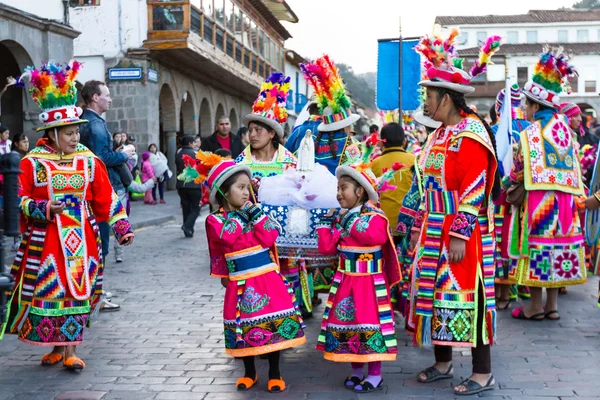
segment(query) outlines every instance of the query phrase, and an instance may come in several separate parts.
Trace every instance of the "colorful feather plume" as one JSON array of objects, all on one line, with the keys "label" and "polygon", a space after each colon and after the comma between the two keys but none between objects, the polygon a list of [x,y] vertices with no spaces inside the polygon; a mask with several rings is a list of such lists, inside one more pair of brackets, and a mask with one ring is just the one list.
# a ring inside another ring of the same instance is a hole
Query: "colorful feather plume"
[{"label": "colorful feather plume", "polygon": [[225,158],[212,153],[200,150],[196,154],[195,158],[185,155],[182,156],[185,166],[184,170],[178,175],[177,179],[186,183],[193,182],[197,184],[203,183],[207,178],[211,169],[225,159]]},{"label": "colorful feather plume", "polygon": [[399,114],[397,109],[395,110],[386,110],[388,111],[379,110],[378,113],[380,116],[383,122],[383,126],[387,125],[388,123],[395,122],[399,122]]},{"label": "colorful feather plume", "polygon": [[314,90],[319,108],[322,115],[325,108],[330,107],[333,113],[338,113],[351,108],[352,103],[346,92],[344,83],[338,69],[328,55],[324,55],[316,60],[312,63],[301,63],[300,68],[306,80],[310,83]]},{"label": "colorful feather plume", "polygon": [[543,51],[538,62],[534,67],[532,81],[559,95],[564,91],[570,92],[570,88],[568,82],[568,78],[577,74],[577,72],[573,66],[568,63],[569,57],[564,53],[562,48],[551,49],[546,46]]},{"label": "colorful feather plume", "polygon": [[[455,63],[462,65],[462,59],[457,56],[455,49],[455,44],[456,38],[459,34],[459,29],[454,28],[446,39],[444,39],[438,35],[427,36],[423,37],[419,43],[414,48],[417,52],[423,55],[432,66],[438,68],[445,64],[456,67]],[[425,64],[426,69],[429,68]]]},{"label": "colorful feather plume", "polygon": [[482,47],[481,47],[478,60],[476,60],[475,65],[471,68],[470,73],[473,78],[480,75],[486,71],[488,65],[492,64],[491,61],[491,56],[499,50],[501,43],[501,38],[502,37],[495,35],[488,38],[487,39]]},{"label": "colorful feather plume", "polygon": [[68,64],[62,65],[51,61],[43,64],[40,70],[30,66],[26,68],[24,73],[16,80],[16,85],[23,86],[23,80],[28,79],[31,85],[30,93],[34,101],[44,110],[67,106],[72,106],[76,104],[77,96],[77,90],[75,86],[75,81],[82,64],[75,60]]},{"label": "colorful feather plume", "polygon": [[265,116],[273,116],[281,124],[286,123],[288,115],[286,107],[288,94],[290,89],[290,77],[286,77],[282,72],[273,72],[263,83],[258,97],[253,104],[252,111],[255,114],[261,114]]},{"label": "colorful feather plume", "polygon": [[392,167],[388,169],[387,168],[383,170],[383,174],[377,179],[377,186],[376,188],[379,193],[386,191],[393,190],[397,188],[396,186],[390,184],[391,181],[395,181],[395,177],[396,173],[405,167],[402,163],[397,162],[392,165]]}]

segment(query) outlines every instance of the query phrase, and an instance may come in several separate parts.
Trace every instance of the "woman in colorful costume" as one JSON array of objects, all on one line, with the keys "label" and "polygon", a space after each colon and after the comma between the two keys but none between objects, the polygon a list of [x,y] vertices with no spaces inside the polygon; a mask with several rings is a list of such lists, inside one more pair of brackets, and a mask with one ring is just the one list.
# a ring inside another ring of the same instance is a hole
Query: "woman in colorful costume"
[{"label": "woman in colorful costume", "polygon": [[[516,299],[517,295],[523,298],[530,298],[529,289],[525,286],[516,286],[517,259],[509,258],[509,248],[511,205],[507,201],[506,190],[502,190],[500,197],[495,202],[496,255],[495,259],[496,265],[496,275],[495,279],[496,289],[496,301],[498,309],[504,310],[509,308],[512,300]],[[515,154],[520,140],[520,133],[527,128],[530,124],[525,118],[521,105],[523,96],[518,85],[513,83],[510,92],[510,104],[511,120],[511,127],[509,140],[511,153]],[[505,102],[505,89],[502,89],[497,96],[495,104],[495,111],[499,118],[502,114],[502,109]],[[505,176],[511,171],[504,171],[502,164],[500,162],[499,167],[501,177]],[[497,137],[500,124],[491,126],[493,132]]]},{"label": "woman in colorful costume", "polygon": [[[249,167],[252,173],[254,191],[257,195],[261,179],[268,177],[282,174],[287,168],[296,168],[297,158],[283,146],[280,142],[284,134],[282,124],[286,122],[288,114],[285,107],[289,91],[290,79],[279,72],[274,72],[263,84],[258,97],[253,105],[252,113],[243,117],[242,122],[248,129],[250,144],[238,157],[234,162]],[[291,259],[281,261],[281,272],[294,286],[303,315],[307,317],[311,315],[313,293],[309,283],[305,264]]]},{"label": "woman in colorful costume", "polygon": [[82,370],[86,365],[76,354],[76,346],[82,342],[84,331],[94,313],[99,310],[102,288],[103,264],[98,222],[109,221],[120,244],[130,245],[134,237],[125,211],[111,185],[104,165],[95,155],[79,142],[79,125],[88,121],[78,119],[83,110],[75,106],[76,98],[75,80],[81,64],[75,61],[71,65],[46,64],[40,70],[29,67],[20,79],[30,79],[32,99],[44,110],[40,115],[41,127],[36,130],[45,132],[36,147],[22,159],[20,181],[23,237],[11,272],[15,280],[15,286],[10,298],[10,315],[4,328],[18,335],[20,340],[29,344],[54,347],[52,352],[42,357],[42,365],[53,365],[64,359],[64,368]]},{"label": "woman in colorful costume", "polygon": [[427,58],[427,78],[419,83],[428,90],[425,105],[431,118],[442,123],[429,137],[417,160],[417,190],[422,193],[419,210],[407,210],[406,220],[412,227],[411,243],[416,245],[414,264],[412,268],[410,302],[406,324],[414,333],[415,345],[435,347],[435,364],[418,374],[418,382],[425,383],[453,377],[452,347],[471,347],[473,359],[473,374],[454,389],[456,395],[468,395],[495,388],[495,382],[491,372],[490,347],[495,338],[494,257],[494,226],[492,197],[500,194],[494,136],[486,122],[466,105],[464,94],[475,91],[469,84],[473,77],[483,73],[490,57],[499,47],[499,37],[492,37],[487,40],[477,61],[469,73],[461,69],[462,60],[455,56],[454,41],[458,31],[453,30],[448,39],[424,37],[415,49]]},{"label": "woman in colorful costume", "polygon": [[[345,380],[344,385],[358,393],[370,392],[382,388],[381,361],[392,361],[396,359],[397,342],[389,289],[401,280],[401,274],[394,245],[390,233],[389,223],[382,210],[376,207],[379,200],[378,191],[393,189],[387,183],[396,171],[391,171],[377,180],[369,166],[369,152],[365,152],[357,165],[341,166],[335,171],[338,182],[338,200],[344,211],[339,213],[333,208],[328,215],[322,218],[317,230],[320,252],[324,254],[339,254],[339,266],[332,284],[322,322],[317,349],[323,351],[325,359],[336,362],[352,362],[352,375]],[[368,362],[368,377],[363,377],[364,362]]]},{"label": "woman in colorful costume", "polygon": [[[527,306],[514,309],[512,316],[519,319],[540,320],[545,318],[556,320],[560,318],[558,311],[558,291],[560,287],[586,282],[585,254],[582,231],[575,198],[584,194],[584,190],[576,146],[577,140],[571,132],[563,116],[558,114],[559,96],[569,76],[576,72],[569,63],[567,56],[556,50],[545,49],[534,69],[532,80],[526,84],[523,91],[526,97],[526,114],[532,125],[521,133],[518,153],[510,177],[511,186],[524,188],[524,197],[518,213],[513,213],[510,226],[511,256],[519,257],[517,276],[519,284],[530,286],[531,301]],[[542,288],[547,288],[547,298],[545,306],[542,302]]]},{"label": "woman in colorful costume", "polygon": [[[280,273],[275,242],[280,232],[280,227],[256,205],[251,203],[251,169],[246,165],[237,164],[229,159],[224,159],[216,155],[199,151],[194,159],[184,155],[187,166],[178,179],[200,183],[206,181],[209,187],[211,204],[219,203],[220,209],[209,215],[206,221],[206,228],[211,264],[211,275],[222,279],[222,284],[226,288],[223,313],[226,353],[244,360],[245,375],[236,382],[237,390],[247,390],[254,386],[258,378],[253,357],[264,354],[269,361],[269,374],[268,391],[281,393],[286,387],[279,370],[280,351],[305,343],[304,325],[291,287]],[[250,123],[251,132],[254,126]]]}]

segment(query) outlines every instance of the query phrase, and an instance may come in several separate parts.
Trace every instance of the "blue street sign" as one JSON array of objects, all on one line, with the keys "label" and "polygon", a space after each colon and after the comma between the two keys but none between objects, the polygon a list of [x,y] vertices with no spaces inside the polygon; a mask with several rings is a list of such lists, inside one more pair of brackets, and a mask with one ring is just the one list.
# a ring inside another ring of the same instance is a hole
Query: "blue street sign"
[{"label": "blue street sign", "polygon": [[109,79],[114,80],[138,80],[142,78],[142,68],[110,68],[109,71]]}]

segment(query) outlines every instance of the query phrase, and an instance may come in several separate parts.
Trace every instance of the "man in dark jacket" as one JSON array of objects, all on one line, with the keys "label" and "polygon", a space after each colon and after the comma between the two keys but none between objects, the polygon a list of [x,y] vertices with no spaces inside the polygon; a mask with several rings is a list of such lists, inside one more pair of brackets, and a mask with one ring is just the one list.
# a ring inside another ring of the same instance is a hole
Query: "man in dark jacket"
[{"label": "man in dark jacket", "polygon": [[[100,116],[109,109],[111,102],[109,90],[105,83],[93,80],[85,83],[81,93],[83,100],[87,106],[81,118],[90,122],[80,125],[81,143],[90,149],[97,157],[101,159],[107,168],[110,181],[113,189],[119,197],[124,207],[127,207],[128,198],[126,189],[117,168],[121,167],[134,155],[134,150],[129,149],[122,152],[113,152],[113,139],[107,128],[106,121]],[[102,251],[104,260],[109,253],[110,228],[108,223],[99,223],[99,227],[102,241]],[[122,247],[115,243],[115,262],[122,262]]]},{"label": "man in dark jacket", "polygon": [[231,133],[231,124],[229,118],[225,116],[220,116],[217,121],[216,132],[202,141],[201,150],[208,151],[213,153],[217,150],[223,148],[229,150],[232,154],[233,159],[237,158],[238,155],[242,153],[244,149],[244,145],[239,137]]},{"label": "man in dark jacket", "polygon": [[[191,238],[194,234],[194,227],[196,220],[200,213],[200,203],[202,196],[202,190],[201,185],[193,182],[185,183],[177,179],[176,186],[181,203],[183,218],[183,224],[181,228],[185,236]],[[182,147],[176,155],[175,164],[176,162],[177,175],[181,174],[185,167],[183,156],[185,155],[194,158],[196,153],[193,147],[195,138],[191,136],[185,136],[180,139]]]}]

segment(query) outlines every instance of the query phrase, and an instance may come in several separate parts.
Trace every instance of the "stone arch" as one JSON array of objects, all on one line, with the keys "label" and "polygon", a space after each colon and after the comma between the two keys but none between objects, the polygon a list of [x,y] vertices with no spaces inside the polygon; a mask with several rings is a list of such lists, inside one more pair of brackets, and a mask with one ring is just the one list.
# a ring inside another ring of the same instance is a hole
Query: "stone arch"
[{"label": "stone arch", "polygon": [[[175,156],[177,148],[177,132],[179,129],[179,120],[177,110],[177,105],[173,91],[169,85],[165,83],[161,87],[159,95],[159,148],[167,157],[170,170],[175,172]],[[168,181],[168,188],[173,189],[176,183],[174,179]]]},{"label": "stone arch", "polygon": [[189,92],[185,92],[187,96],[185,95],[181,102],[180,113],[180,130],[183,135],[189,135],[194,136],[198,133],[196,109],[192,96]]},{"label": "stone arch", "polygon": [[216,108],[214,122],[215,126],[218,122],[218,118],[222,116],[226,115],[224,109],[223,105],[220,103],[219,103]]},{"label": "stone arch", "polygon": [[587,115],[591,115],[592,117],[597,118],[598,116],[596,109],[594,106],[588,103],[581,102],[576,104],[579,106],[583,113]]},{"label": "stone arch", "polygon": [[199,121],[200,133],[202,137],[208,137],[213,133],[214,125],[212,121],[210,106],[208,99],[204,98],[200,105],[199,117]]},{"label": "stone arch", "polygon": [[230,111],[229,116],[231,124],[231,132],[237,134],[238,129],[240,125],[239,122],[239,118],[235,109],[233,107]]},{"label": "stone arch", "polygon": [[[16,133],[24,132],[24,127],[25,113],[28,109],[30,105],[29,95],[27,91],[21,88],[9,87],[2,97],[0,105],[1,111],[0,122],[9,128],[11,136]],[[21,45],[14,41],[10,40],[5,40],[0,42],[0,59],[3,61],[0,64],[0,87],[4,87],[7,77],[11,76],[16,78],[21,75],[24,69],[29,65],[33,65],[33,61],[27,52]],[[34,108],[32,100],[31,108]]]}]

